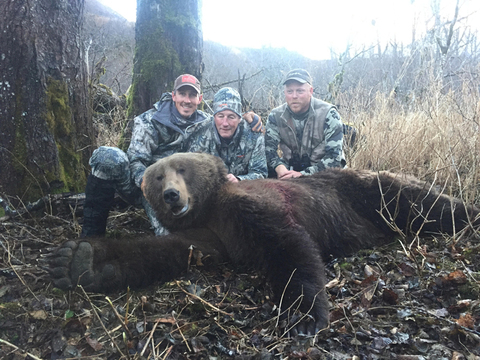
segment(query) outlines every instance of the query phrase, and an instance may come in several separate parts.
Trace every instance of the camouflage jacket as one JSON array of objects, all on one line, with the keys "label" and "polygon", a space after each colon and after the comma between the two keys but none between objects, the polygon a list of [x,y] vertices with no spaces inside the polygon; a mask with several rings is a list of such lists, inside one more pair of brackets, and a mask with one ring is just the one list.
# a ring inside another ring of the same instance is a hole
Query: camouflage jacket
[{"label": "camouflage jacket", "polygon": [[161,158],[174,154],[182,150],[186,135],[186,130],[190,127],[199,122],[206,120],[209,116],[201,111],[197,110],[190,118],[186,120],[181,117],[171,99],[171,94],[167,93],[162,95],[160,101],[154,104],[154,108],[143,113],[135,118],[131,142],[127,151],[132,177],[136,185],[140,187],[144,172],[147,167]]},{"label": "camouflage jacket", "polygon": [[[265,142],[267,161],[269,168],[273,169],[282,164],[289,168],[289,161],[292,156],[292,152],[298,152],[300,158],[303,154],[307,154],[311,162],[311,166],[300,172],[304,175],[310,175],[329,167],[344,167],[346,163],[343,151],[343,125],[339,114],[334,106],[321,100],[312,97],[308,116],[305,121],[301,143],[298,141],[293,117],[286,103],[272,110],[267,120]],[[279,145],[282,152],[282,157],[279,156],[278,151]]]},{"label": "camouflage jacket", "polygon": [[250,127],[245,120],[241,121],[232,139],[228,144],[220,138],[214,122],[213,117],[208,120],[187,129],[187,139],[184,150],[190,152],[203,152],[218,156],[224,161],[229,173],[233,174],[240,180],[249,180],[263,178],[267,178],[267,166],[265,152],[264,138],[263,134],[251,131]]}]

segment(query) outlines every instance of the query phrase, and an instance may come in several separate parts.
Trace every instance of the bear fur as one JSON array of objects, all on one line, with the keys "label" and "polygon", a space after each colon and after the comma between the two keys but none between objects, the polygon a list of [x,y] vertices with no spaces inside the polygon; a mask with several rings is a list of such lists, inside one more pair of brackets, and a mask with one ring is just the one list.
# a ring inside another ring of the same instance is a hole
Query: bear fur
[{"label": "bear fur", "polygon": [[143,178],[142,189],[163,225],[170,230],[171,234],[160,238],[124,239],[120,245],[113,240],[69,241],[58,250],[52,261],[52,273],[56,287],[67,288],[79,282],[91,290],[107,291],[128,286],[139,287],[158,281],[167,281],[185,271],[191,244],[214,262],[229,261],[233,264],[263,270],[278,302],[282,297],[282,310],[294,304],[302,313],[309,313],[314,319],[314,329],[309,324],[308,333],[328,325],[328,304],[325,292],[325,279],[323,260],[333,257],[345,256],[361,249],[391,242],[398,230],[415,234],[453,233],[470,224],[480,211],[476,208],[465,206],[460,200],[436,193],[424,183],[414,178],[390,173],[348,169],[329,169],[310,176],[287,180],[264,179],[232,183],[227,181],[225,167],[220,158],[205,154],[180,153],[160,160],[148,168]]}]

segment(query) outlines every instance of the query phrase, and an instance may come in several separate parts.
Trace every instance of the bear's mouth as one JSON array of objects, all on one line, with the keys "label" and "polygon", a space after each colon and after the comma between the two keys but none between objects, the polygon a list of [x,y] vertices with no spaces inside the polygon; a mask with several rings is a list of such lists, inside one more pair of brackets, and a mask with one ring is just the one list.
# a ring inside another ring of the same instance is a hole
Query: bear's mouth
[{"label": "bear's mouth", "polygon": [[189,199],[187,199],[187,202],[183,207],[177,206],[171,208],[171,211],[174,218],[180,218],[187,214],[187,213],[189,209]]}]

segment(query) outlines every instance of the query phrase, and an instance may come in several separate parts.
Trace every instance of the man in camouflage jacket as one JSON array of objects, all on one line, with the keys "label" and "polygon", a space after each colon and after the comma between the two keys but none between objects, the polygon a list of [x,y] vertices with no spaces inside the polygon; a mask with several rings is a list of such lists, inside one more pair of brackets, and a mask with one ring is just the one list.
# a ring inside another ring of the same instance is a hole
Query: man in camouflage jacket
[{"label": "man in camouflage jacket", "polygon": [[[313,97],[312,79],[309,73],[303,69],[296,69],[289,72],[284,82],[286,103],[272,110],[267,120],[265,142],[267,161],[270,173],[281,179],[310,175],[329,167],[344,167],[346,163],[343,151],[343,125],[335,106]],[[279,156],[279,147],[281,151],[281,156]]]},{"label": "man in camouflage jacket", "polygon": [[[229,172],[228,177],[230,181],[249,180],[267,177],[267,166],[265,154],[264,135],[250,129],[256,125],[255,121],[249,124],[241,118],[241,99],[237,91],[232,88],[226,87],[221,89],[215,94],[213,103],[214,115],[211,119],[194,125],[186,130],[188,139],[185,144],[185,151],[192,152],[202,152],[221,157]],[[259,121],[257,116],[255,120]]]},{"label": "man in camouflage jacket", "polygon": [[160,100],[154,107],[135,118],[131,142],[126,154],[118,148],[102,146],[95,150],[89,162],[92,170],[87,180],[87,185],[85,191],[86,198],[84,206],[84,221],[81,237],[105,235],[107,217],[116,192],[129,203],[136,205],[143,205],[156,234],[161,235],[167,232],[156,218],[153,210],[143,196],[140,187],[145,169],[159,159],[182,150],[186,129],[194,124],[208,119],[208,115],[196,109],[202,100],[200,81],[192,75],[184,74],[175,79],[173,94],[165,93]]}]

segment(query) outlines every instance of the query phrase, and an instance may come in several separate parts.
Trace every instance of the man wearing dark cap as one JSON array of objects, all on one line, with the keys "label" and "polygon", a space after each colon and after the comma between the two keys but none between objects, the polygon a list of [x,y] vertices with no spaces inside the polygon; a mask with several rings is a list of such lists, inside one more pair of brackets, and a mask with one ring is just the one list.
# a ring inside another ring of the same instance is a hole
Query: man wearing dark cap
[{"label": "man wearing dark cap", "polygon": [[[330,167],[344,167],[346,163],[343,151],[343,125],[339,114],[333,105],[313,97],[312,77],[305,69],[294,69],[289,72],[284,81],[284,91],[286,103],[272,110],[267,119],[265,140],[266,156],[270,174],[281,179],[285,179],[309,175]],[[278,154],[281,149],[281,156]]]}]

